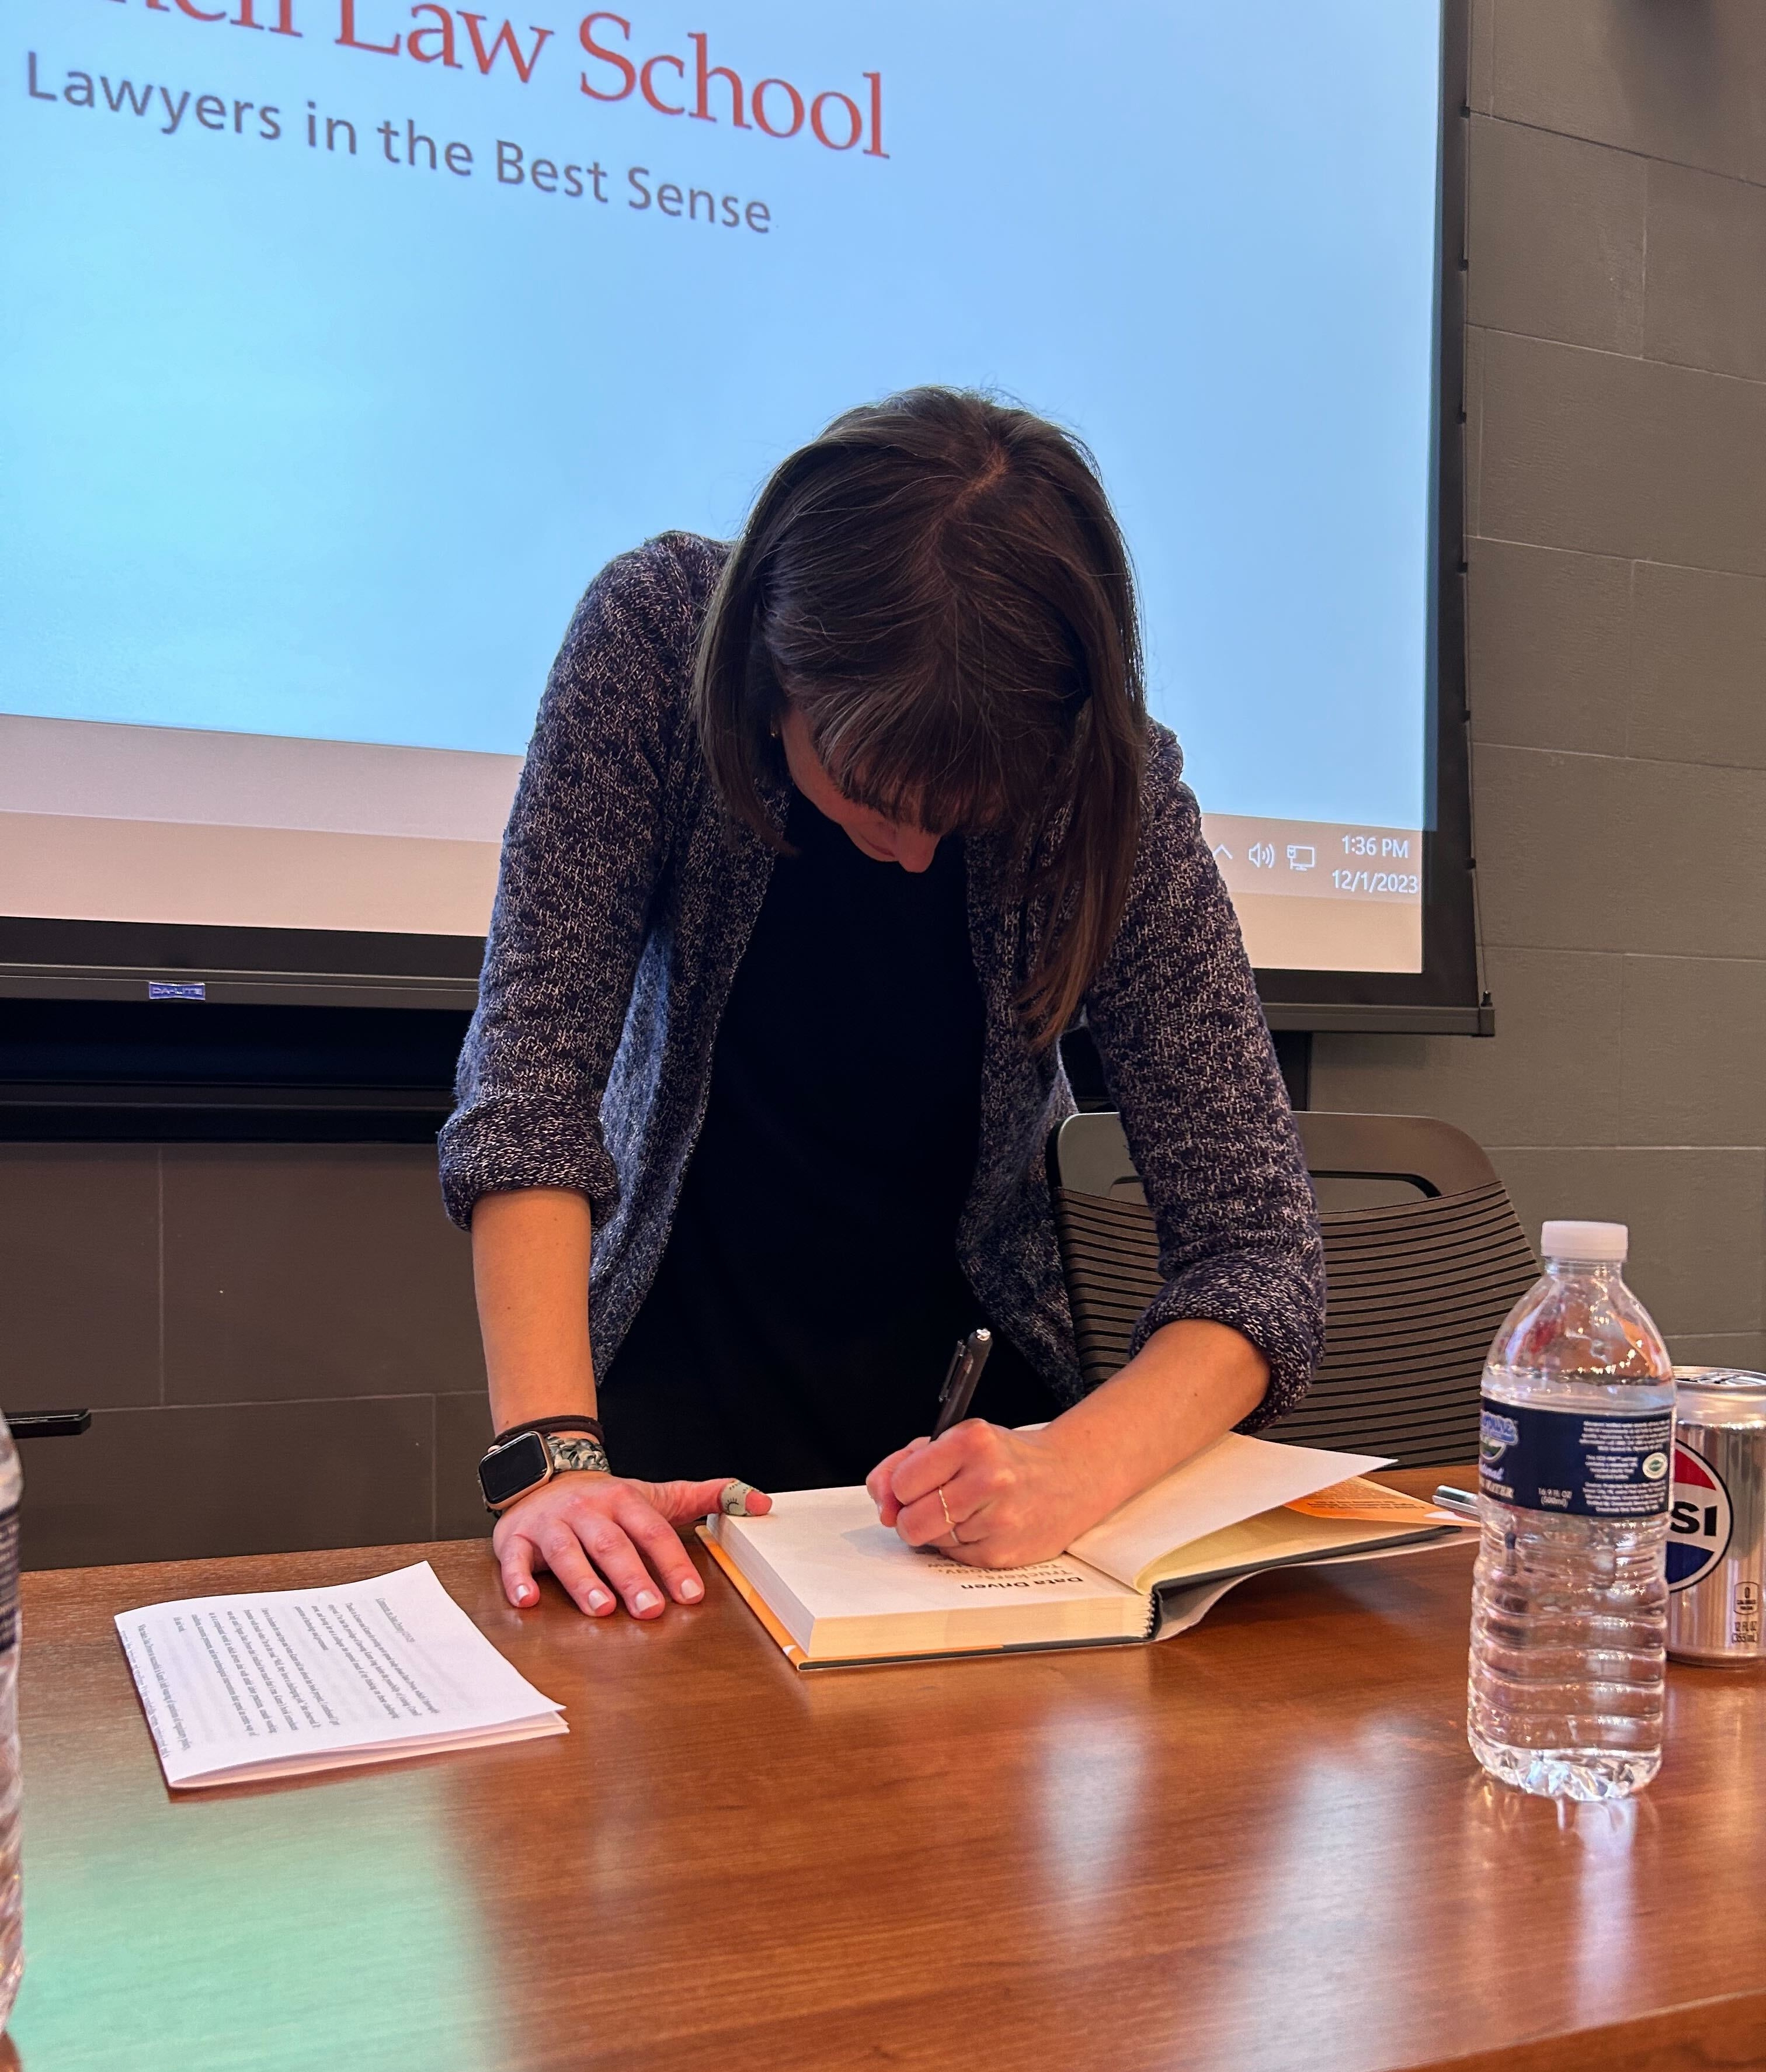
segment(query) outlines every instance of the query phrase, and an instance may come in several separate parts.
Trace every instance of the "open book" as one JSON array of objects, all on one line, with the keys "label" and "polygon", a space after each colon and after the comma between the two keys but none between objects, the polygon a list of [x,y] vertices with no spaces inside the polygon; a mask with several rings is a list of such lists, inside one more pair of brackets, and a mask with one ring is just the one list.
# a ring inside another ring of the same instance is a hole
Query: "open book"
[{"label": "open book", "polygon": [[1229,1434],[1076,1540],[1065,1556],[1027,1568],[994,1571],[958,1564],[934,1549],[912,1549],[882,1524],[862,1487],[781,1493],[766,1516],[708,1519],[700,1536],[773,1638],[799,1668],[955,1654],[1107,1643],[1166,1637],[1195,1624],[1235,1581],[1277,1566],[1370,1556],[1464,1535],[1460,1522],[1427,1504],[1360,1479],[1387,1460],[1290,1446]]},{"label": "open book", "polygon": [[118,1614],[115,1622],[169,1787],[177,1790],[255,1781],[568,1732],[559,1707],[527,1683],[449,1596],[427,1561],[354,1585],[174,1601]]}]

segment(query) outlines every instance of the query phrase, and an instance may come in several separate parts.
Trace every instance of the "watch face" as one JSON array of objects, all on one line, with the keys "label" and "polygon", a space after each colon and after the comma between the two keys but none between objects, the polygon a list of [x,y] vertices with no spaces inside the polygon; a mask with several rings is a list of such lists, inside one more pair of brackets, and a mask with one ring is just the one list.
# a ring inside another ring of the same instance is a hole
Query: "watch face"
[{"label": "watch face", "polygon": [[487,1453],[480,1462],[479,1476],[486,1502],[493,1506],[504,1504],[546,1478],[549,1460],[544,1438],[536,1433],[525,1433]]}]

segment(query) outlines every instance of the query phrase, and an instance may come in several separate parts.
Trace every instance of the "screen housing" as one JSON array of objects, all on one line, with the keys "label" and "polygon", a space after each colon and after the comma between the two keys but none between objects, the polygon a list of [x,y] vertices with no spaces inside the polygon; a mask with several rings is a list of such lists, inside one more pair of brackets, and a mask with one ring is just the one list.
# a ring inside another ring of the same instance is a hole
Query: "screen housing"
[{"label": "screen housing", "polygon": [[[421,1139],[446,1112],[452,1056],[475,1000],[483,939],[0,917],[0,1138],[188,1137]],[[1422,971],[1415,974],[1260,969],[1256,977],[1270,1028],[1291,1040],[1308,1031],[1493,1034],[1493,1008],[1483,985],[1477,930],[1466,674],[1465,327],[1468,0],[1442,0],[1427,704]]]},{"label": "screen housing", "polygon": [[1468,0],[1443,0],[1442,69],[1436,232],[1436,281],[1429,644],[1423,924],[1423,969],[1417,974],[1259,970],[1257,977],[1268,1024],[1276,1031],[1494,1034],[1494,1009],[1484,985],[1477,923],[1467,674],[1466,397],[1465,384]]}]

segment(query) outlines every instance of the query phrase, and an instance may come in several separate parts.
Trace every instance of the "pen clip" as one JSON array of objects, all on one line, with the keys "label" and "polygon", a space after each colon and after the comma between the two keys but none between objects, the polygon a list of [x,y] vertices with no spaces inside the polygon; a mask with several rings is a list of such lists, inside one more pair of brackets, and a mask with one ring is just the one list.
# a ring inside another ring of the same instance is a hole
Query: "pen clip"
[{"label": "pen clip", "polygon": [[935,1439],[967,1416],[980,1375],[992,1349],[992,1332],[984,1326],[970,1333],[959,1344],[943,1392],[931,1437]]},{"label": "pen clip", "polygon": [[940,1417],[955,1396],[963,1372],[970,1355],[970,1344],[967,1338],[957,1341],[938,1397],[938,1414]]}]

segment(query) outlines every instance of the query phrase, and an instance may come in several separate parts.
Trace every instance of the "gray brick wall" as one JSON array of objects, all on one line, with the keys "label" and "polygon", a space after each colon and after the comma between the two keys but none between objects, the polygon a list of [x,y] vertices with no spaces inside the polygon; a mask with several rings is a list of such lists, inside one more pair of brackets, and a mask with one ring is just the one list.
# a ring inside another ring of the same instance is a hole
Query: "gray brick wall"
[{"label": "gray brick wall", "polygon": [[1634,1279],[1684,1360],[1762,1363],[1766,1218],[1766,7],[1743,0],[1473,0],[1468,352],[1470,678],[1481,900],[1499,1033],[1493,1041],[1324,1036],[1316,1041],[1311,1100],[1317,1108],[1429,1112],[1460,1123],[1487,1145],[1530,1226],[1554,1213],[1613,1217],[1633,1226]]},{"label": "gray brick wall", "polygon": [[92,1428],[80,1438],[27,1441],[24,1560],[32,1568],[473,1536],[486,1530],[472,1476],[490,1428],[472,1302],[469,1245],[442,1215],[432,1153],[421,1146],[0,1145],[0,1405],[12,1411],[88,1405]]}]

